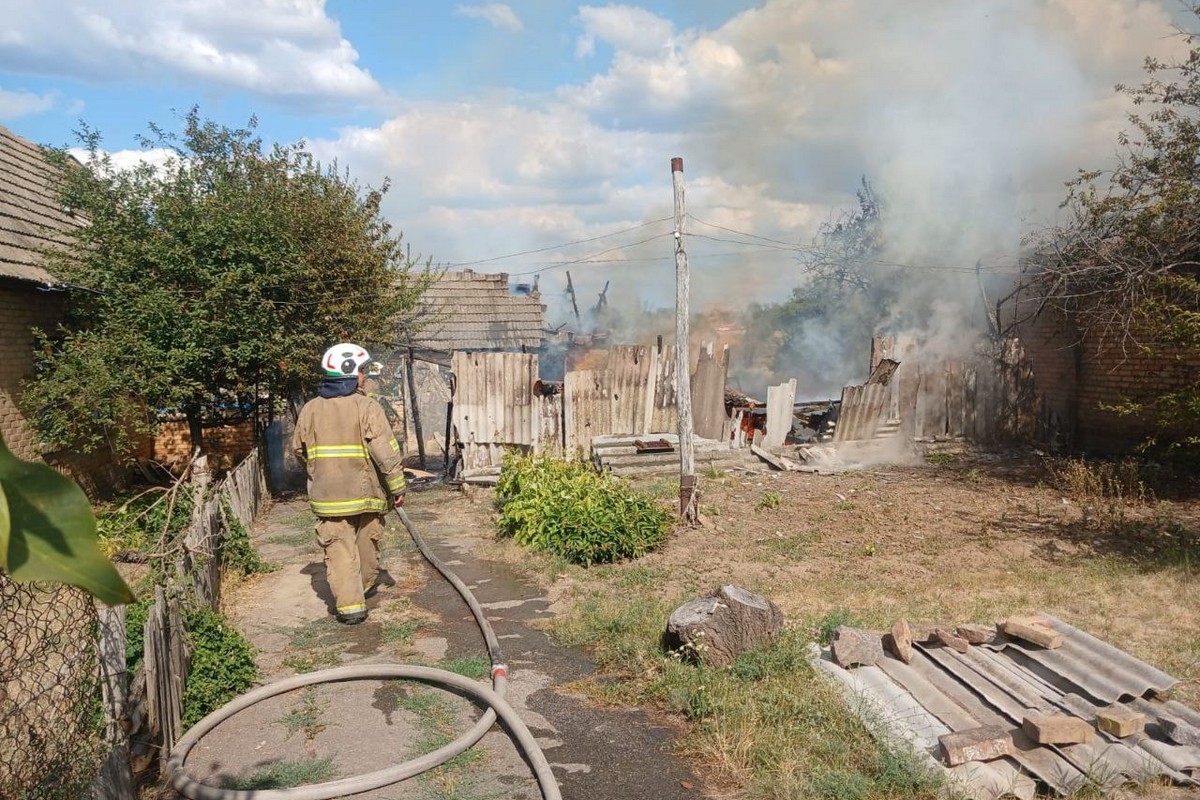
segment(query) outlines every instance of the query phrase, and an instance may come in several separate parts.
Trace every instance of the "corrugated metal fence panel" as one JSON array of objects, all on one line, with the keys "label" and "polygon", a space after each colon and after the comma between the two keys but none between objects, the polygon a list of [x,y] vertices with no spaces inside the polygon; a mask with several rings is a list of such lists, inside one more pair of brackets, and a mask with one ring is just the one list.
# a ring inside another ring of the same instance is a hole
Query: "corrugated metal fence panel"
[{"label": "corrugated metal fence panel", "polygon": [[571,457],[579,453],[585,458],[591,458],[591,437],[608,433],[611,426],[611,403],[608,385],[608,374],[606,370],[581,370],[567,373],[564,380],[564,415],[566,456]]},{"label": "corrugated metal fence panel", "polygon": [[676,370],[674,346],[669,346],[658,353],[657,370],[654,376],[654,391],[652,412],[649,433],[678,432],[678,412],[676,402]]},{"label": "corrugated metal fence panel", "polygon": [[602,432],[617,435],[641,434],[648,431],[648,407],[647,398],[650,387],[651,368],[657,366],[652,355],[654,348],[641,345],[616,345],[609,348],[607,366],[608,393],[610,398],[610,430]]}]

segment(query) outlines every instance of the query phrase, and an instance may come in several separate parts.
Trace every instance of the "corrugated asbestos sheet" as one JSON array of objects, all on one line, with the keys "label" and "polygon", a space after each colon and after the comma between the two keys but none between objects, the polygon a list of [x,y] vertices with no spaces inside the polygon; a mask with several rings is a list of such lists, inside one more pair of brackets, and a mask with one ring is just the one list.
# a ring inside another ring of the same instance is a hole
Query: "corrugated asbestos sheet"
[{"label": "corrugated asbestos sheet", "polygon": [[[971,647],[965,655],[936,644],[915,644],[913,661],[909,666],[888,654],[879,664],[846,670],[831,661],[828,651],[814,653],[814,664],[842,685],[864,723],[893,744],[908,743],[930,769],[942,771],[954,788],[967,797],[986,800],[1007,796],[1031,798],[1037,785],[1066,796],[1086,788],[1110,791],[1129,783],[1162,776],[1180,784],[1196,785],[1200,772],[1200,748],[1174,744],[1162,734],[1160,723],[1164,718],[1200,726],[1200,713],[1161,696],[1179,681],[1065,622],[1043,615],[1063,637],[1063,647],[1048,650],[999,636],[991,646]],[[1038,745],[1023,734],[1020,726],[1025,713],[1066,713],[1095,724],[1097,710],[1116,702],[1146,714],[1146,732],[1120,739],[1098,730],[1093,743],[1061,746]],[[938,736],[991,724],[1012,730],[1017,756],[947,768],[942,764]]]},{"label": "corrugated asbestos sheet", "polygon": [[651,414],[653,393],[649,382],[657,372],[657,352],[655,348],[642,345],[614,345],[609,348],[606,368],[610,406],[610,429],[600,433],[616,435],[648,433],[648,424]]},{"label": "corrugated asbestos sheet", "polygon": [[540,347],[545,337],[544,306],[536,295],[511,295],[506,274],[482,274],[466,270],[444,273],[424,294],[421,301],[421,311],[428,321],[426,327],[418,332],[415,343],[417,347],[443,351],[466,350],[518,350],[522,348],[535,349]]},{"label": "corrugated asbestos sheet", "polygon": [[68,215],[58,202],[54,187],[54,170],[37,146],[0,126],[0,276],[49,285],[59,283],[45,268],[43,250],[61,244],[65,238],[65,233],[84,224],[83,219]]},{"label": "corrugated asbestos sheet", "polygon": [[470,469],[501,464],[504,445],[533,446],[540,438],[541,414],[534,411],[532,387],[538,376],[538,360],[535,354],[507,353],[477,353],[455,352],[452,357],[452,369],[456,377],[453,420],[458,439],[464,446],[464,468]]},{"label": "corrugated asbestos sheet", "polygon": [[843,390],[838,420],[834,429],[834,441],[870,440],[882,422],[890,397],[890,386],[883,384],[868,384],[856,386],[846,386]]}]

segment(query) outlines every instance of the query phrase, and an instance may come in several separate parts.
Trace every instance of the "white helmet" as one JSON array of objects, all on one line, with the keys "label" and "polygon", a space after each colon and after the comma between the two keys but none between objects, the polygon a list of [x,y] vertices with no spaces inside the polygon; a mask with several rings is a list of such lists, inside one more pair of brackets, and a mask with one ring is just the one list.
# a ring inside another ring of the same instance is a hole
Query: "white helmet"
[{"label": "white helmet", "polygon": [[363,365],[369,361],[370,356],[366,349],[356,344],[345,342],[334,345],[326,350],[322,358],[322,370],[327,377],[356,377]]}]

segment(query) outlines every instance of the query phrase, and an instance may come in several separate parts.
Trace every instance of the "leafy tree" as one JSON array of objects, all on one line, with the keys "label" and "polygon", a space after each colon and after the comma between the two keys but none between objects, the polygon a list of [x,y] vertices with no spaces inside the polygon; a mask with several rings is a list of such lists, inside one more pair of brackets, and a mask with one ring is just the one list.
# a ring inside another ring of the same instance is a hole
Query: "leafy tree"
[{"label": "leafy tree", "polygon": [[390,341],[396,323],[415,316],[416,303],[431,277],[417,270],[379,210],[388,185],[364,191],[336,166],[322,166],[301,144],[265,146],[255,135],[256,120],[236,130],[203,120],[195,107],[184,116],[178,133],[152,125],[141,146],[167,148],[172,155],[165,165],[118,169],[100,147],[100,135],[85,126],[78,136],[88,155],[83,168],[62,150],[49,154],[63,169],[61,193],[64,205],[90,222],[72,233],[66,249],[50,254],[52,267],[74,286],[65,326],[43,338],[36,372],[22,398],[44,442],[89,451],[106,444],[119,453],[129,448],[131,430],[148,431],[159,410],[175,410],[187,416],[195,443],[201,443],[204,416],[224,404],[250,405],[265,395],[286,396],[313,375],[316,355],[335,340]]},{"label": "leafy tree", "polygon": [[[1083,171],[1070,183],[1065,205],[1068,221],[1036,234],[1030,273],[1025,284],[1041,302],[1066,314],[1093,340],[1119,343],[1128,350],[1200,358],[1200,161],[1200,45],[1195,34],[1183,33],[1191,51],[1181,62],[1145,61],[1146,81],[1136,86],[1117,85],[1137,106],[1129,118],[1130,128],[1119,135],[1120,157],[1114,169]],[[1200,436],[1186,432],[1200,430],[1200,376],[1193,373],[1191,380],[1150,400],[1133,397],[1123,410],[1153,413],[1165,430],[1183,431],[1179,443],[1200,446]],[[1200,4],[1191,7],[1200,16]]]}]

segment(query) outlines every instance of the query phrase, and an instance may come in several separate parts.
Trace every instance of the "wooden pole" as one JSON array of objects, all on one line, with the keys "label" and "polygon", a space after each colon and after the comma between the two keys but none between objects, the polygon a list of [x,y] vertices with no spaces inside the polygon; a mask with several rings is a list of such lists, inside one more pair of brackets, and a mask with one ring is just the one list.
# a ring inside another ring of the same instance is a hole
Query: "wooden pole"
[{"label": "wooden pole", "polygon": [[425,443],[423,437],[422,425],[418,408],[419,404],[415,382],[414,367],[414,350],[411,346],[408,350],[407,367],[406,371],[410,397],[411,412],[417,444],[419,465],[422,470],[426,469]]},{"label": "wooden pole", "polygon": [[683,238],[683,229],[685,208],[682,158],[676,157],[671,160],[674,195],[674,229],[677,296],[676,335],[676,395],[679,425],[680,475],[680,516],[688,524],[697,522],[697,504],[690,383],[689,324],[689,306],[690,282],[687,259]]}]

